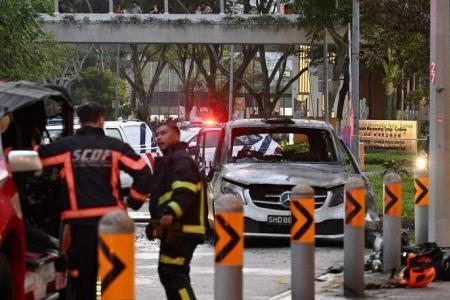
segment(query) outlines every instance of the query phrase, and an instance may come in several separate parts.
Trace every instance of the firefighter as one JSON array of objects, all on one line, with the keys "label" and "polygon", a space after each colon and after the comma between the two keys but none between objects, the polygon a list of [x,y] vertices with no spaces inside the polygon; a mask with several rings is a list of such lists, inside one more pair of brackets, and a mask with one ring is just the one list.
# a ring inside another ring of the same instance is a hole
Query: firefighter
[{"label": "firefighter", "polygon": [[150,202],[150,212],[153,220],[157,220],[161,227],[168,230],[169,234],[161,236],[161,243],[158,270],[161,282],[169,300],[178,299],[196,299],[190,283],[190,263],[195,249],[197,245],[204,242],[206,214],[205,210],[206,206],[203,195],[202,185],[198,168],[186,150],[188,144],[180,142],[180,132],[176,124],[167,122],[157,129],[157,143],[164,156],[156,158],[154,175],[155,179]]},{"label": "firefighter", "polygon": [[[103,129],[104,121],[104,109],[96,104],[87,104],[80,107],[77,111],[81,126],[74,136],[62,138],[52,144],[39,147],[39,152],[44,168],[55,167],[59,169],[60,178],[64,185],[61,204],[62,208],[61,219],[64,224],[63,251],[67,250],[71,280],[73,289],[69,292],[73,299],[82,300],[96,299],[96,285],[98,264],[97,259],[97,227],[101,217],[112,210],[126,209],[126,204],[133,209],[139,209],[147,198],[151,187],[151,172],[145,161],[127,144],[117,139],[106,136]],[[126,171],[134,180],[125,205],[120,186],[119,174],[120,170]]]}]

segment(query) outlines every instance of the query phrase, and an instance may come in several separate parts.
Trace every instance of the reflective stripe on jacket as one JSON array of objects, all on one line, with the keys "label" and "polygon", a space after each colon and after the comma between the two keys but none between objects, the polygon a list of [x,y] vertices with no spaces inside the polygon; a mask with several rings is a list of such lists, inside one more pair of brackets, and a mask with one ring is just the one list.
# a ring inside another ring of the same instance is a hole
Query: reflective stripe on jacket
[{"label": "reflective stripe on jacket", "polygon": [[120,183],[119,173],[122,169],[133,178],[133,184],[130,191],[127,205],[137,210],[142,205],[149,195],[151,184],[151,171],[143,159],[127,144],[117,139],[106,136],[102,128],[84,127],[79,130],[75,136],[63,138],[49,145],[41,146],[39,152],[44,168],[59,167],[61,178],[66,187],[66,196],[62,204],[63,210],[61,218],[66,221],[75,220],[98,219],[106,213],[117,208],[125,209]]},{"label": "reflective stripe on jacket", "polygon": [[165,151],[163,157],[158,157],[155,162],[154,185],[150,202],[150,211],[152,218],[158,219],[165,214],[173,214],[182,225],[183,232],[194,237],[203,238],[206,230],[206,217],[207,211],[206,202],[203,195],[203,188],[198,168],[186,150],[187,146],[185,143],[178,143]]}]

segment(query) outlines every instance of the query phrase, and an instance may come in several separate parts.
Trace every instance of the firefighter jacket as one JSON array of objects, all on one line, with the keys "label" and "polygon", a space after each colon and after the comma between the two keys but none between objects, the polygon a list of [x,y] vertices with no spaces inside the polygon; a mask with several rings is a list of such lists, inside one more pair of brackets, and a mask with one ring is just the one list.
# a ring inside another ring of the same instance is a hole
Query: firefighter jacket
[{"label": "firefighter jacket", "polygon": [[61,220],[71,223],[77,222],[86,223],[90,221],[96,221],[106,213],[117,208],[125,209],[120,183],[119,173],[121,169],[133,177],[133,184],[130,190],[127,205],[134,209],[140,208],[149,195],[151,184],[151,172],[145,161],[127,144],[115,138],[106,136],[103,129],[86,126],[79,129],[75,136],[63,138],[51,144],[40,147],[39,152],[44,167],[58,167],[60,171],[60,179],[65,183],[63,200],[61,206]]},{"label": "firefighter jacket", "polygon": [[150,204],[150,211],[152,218],[157,219],[161,218],[164,214],[172,214],[182,226],[183,233],[187,236],[203,240],[205,232],[206,217],[207,213],[202,180],[201,182],[199,171],[197,166],[186,150],[188,146],[184,143],[179,143],[172,146],[164,152],[164,156],[156,158],[154,173],[154,182]]}]

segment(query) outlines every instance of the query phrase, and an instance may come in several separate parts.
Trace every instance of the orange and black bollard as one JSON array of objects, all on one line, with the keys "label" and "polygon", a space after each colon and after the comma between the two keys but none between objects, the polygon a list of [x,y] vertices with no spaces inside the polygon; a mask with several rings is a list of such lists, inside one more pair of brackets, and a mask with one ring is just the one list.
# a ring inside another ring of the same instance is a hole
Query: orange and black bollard
[{"label": "orange and black bollard", "polygon": [[292,299],[314,299],[315,295],[314,274],[315,228],[314,217],[315,204],[314,197],[314,191],[312,187],[306,184],[295,186],[292,190],[291,205],[290,203],[292,217],[291,234],[291,275]]},{"label": "orange and black bollard", "polygon": [[99,264],[97,294],[97,299],[106,300],[131,300],[135,299],[134,290],[134,235],[135,228],[134,223],[128,216],[125,211],[120,210],[116,210],[107,214],[100,220],[99,227],[98,258]]},{"label": "orange and black bollard", "polygon": [[243,300],[243,274],[242,270],[243,264],[243,253],[244,245],[243,236],[244,226],[243,209],[241,200],[232,194],[226,194],[219,199],[215,205],[216,212],[215,219],[215,231],[216,235],[215,250],[215,295],[214,299],[219,300]]},{"label": "orange and black bollard", "polygon": [[415,171],[414,181],[415,191],[415,242],[417,245],[429,242],[428,241],[428,223],[429,201],[429,176],[428,171],[425,170]]},{"label": "orange and black bollard", "polygon": [[365,243],[365,202],[366,192],[364,180],[358,177],[354,177],[349,179],[345,186],[345,204],[344,247],[344,295],[347,297],[364,297],[364,265]]},{"label": "orange and black bollard", "polygon": [[402,183],[401,178],[398,174],[392,173],[388,173],[384,178],[384,207],[383,230],[383,272],[391,272],[392,270],[396,270],[400,267],[401,251],[401,212],[402,190]]}]

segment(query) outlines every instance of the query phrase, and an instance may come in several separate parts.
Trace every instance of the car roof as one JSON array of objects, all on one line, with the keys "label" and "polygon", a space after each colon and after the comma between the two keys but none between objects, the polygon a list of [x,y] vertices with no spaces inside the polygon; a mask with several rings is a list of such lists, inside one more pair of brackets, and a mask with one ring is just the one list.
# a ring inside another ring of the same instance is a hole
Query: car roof
[{"label": "car roof", "polygon": [[47,99],[51,99],[60,102],[65,103],[70,107],[72,107],[72,102],[67,93],[64,89],[56,87],[40,85],[25,81],[19,81],[15,82],[0,82],[0,117],[7,112],[13,112],[26,106],[32,105],[40,101]]},{"label": "car roof", "polygon": [[124,120],[120,121],[105,121],[104,127],[118,127],[135,126],[139,126],[143,123],[145,123],[145,122],[134,120]]},{"label": "car roof", "polygon": [[266,127],[271,126],[275,127],[280,125],[290,127],[305,127],[310,128],[329,129],[333,129],[330,123],[324,121],[304,119],[244,119],[240,119],[242,120],[231,121],[227,123],[227,127],[228,126],[232,128],[249,127]]}]

